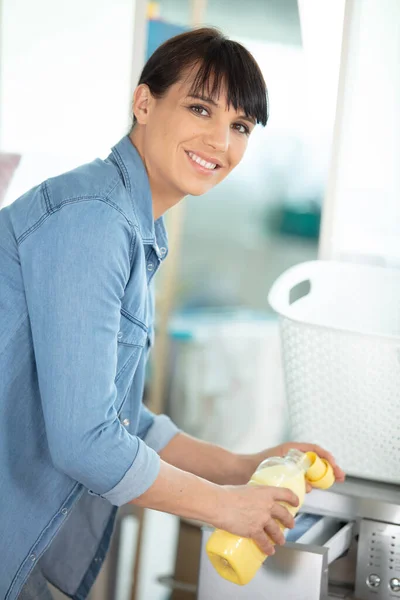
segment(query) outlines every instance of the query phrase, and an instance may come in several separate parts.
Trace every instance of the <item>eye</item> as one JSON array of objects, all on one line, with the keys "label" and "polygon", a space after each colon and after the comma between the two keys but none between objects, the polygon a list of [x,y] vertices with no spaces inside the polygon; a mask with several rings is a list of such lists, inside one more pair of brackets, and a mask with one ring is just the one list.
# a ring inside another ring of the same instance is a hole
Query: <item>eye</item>
[{"label": "eye", "polygon": [[250,132],[249,128],[245,125],[241,123],[234,123],[232,127],[237,131],[242,134],[249,135],[250,133]]},{"label": "eye", "polygon": [[201,116],[209,116],[209,110],[203,106],[201,105],[192,105],[189,107],[192,112]]}]

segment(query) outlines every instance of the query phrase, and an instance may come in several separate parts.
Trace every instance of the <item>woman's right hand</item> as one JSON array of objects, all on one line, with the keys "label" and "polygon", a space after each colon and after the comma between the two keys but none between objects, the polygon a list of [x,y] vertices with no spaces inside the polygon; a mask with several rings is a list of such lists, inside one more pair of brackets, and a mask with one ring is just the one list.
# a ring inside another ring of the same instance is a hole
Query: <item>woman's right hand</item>
[{"label": "woman's right hand", "polygon": [[295,520],[286,507],[281,505],[282,501],[297,508],[299,502],[298,498],[290,489],[267,486],[244,485],[242,486],[222,486],[220,498],[222,501],[217,511],[216,523],[211,523],[218,528],[242,537],[251,538],[266,555],[271,555],[275,553],[273,542],[282,545],[286,542],[281,528],[293,529]]},{"label": "woman's right hand", "polygon": [[285,540],[281,528],[293,528],[294,520],[288,509],[279,503],[286,503],[294,507],[298,507],[298,498],[291,490],[284,488],[254,485],[225,486],[216,484],[173,466],[161,460],[159,474],[151,487],[139,497],[132,499],[133,504],[177,515],[181,517],[196,520],[243,537],[251,538],[267,556],[274,553],[273,543],[283,544]]}]

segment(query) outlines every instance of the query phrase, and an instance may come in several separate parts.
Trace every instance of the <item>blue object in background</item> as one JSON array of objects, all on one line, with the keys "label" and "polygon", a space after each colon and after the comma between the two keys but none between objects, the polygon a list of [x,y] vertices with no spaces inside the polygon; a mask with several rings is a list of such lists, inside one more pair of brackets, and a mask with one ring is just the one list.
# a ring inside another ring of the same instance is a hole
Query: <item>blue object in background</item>
[{"label": "blue object in background", "polygon": [[172,37],[189,30],[190,29],[184,27],[158,20],[148,20],[148,31],[147,54],[146,61],[163,42]]}]

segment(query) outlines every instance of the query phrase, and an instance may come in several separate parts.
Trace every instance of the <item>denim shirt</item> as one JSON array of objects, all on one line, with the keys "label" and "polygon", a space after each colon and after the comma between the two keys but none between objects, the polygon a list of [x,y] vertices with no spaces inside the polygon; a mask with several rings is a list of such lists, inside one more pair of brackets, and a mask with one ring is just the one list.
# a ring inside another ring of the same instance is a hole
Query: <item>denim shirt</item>
[{"label": "denim shirt", "polygon": [[150,282],[168,252],[166,233],[162,219],[153,221],[150,187],[144,165],[128,136],[116,145],[106,160],[98,160],[40,184],[0,212],[0,597],[15,600],[32,569],[40,560],[47,578],[76,600],[85,599],[107,549],[116,508],[145,492],[157,478],[160,461],[158,453],[179,430],[165,415],[155,416],[142,405],[146,359],[153,339],[153,302]]}]

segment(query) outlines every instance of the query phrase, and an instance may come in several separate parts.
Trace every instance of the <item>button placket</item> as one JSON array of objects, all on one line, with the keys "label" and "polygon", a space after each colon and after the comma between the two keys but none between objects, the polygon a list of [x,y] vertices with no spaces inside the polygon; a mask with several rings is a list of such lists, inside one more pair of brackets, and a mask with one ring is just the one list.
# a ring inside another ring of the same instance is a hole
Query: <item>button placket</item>
[{"label": "button placket", "polygon": [[162,261],[161,257],[157,253],[154,247],[152,247],[146,259],[147,282],[149,284],[152,278],[157,271]]},{"label": "button placket", "polygon": [[157,243],[156,243],[153,248],[160,262],[162,261],[167,251],[166,247],[164,247],[164,246],[160,248]]}]

